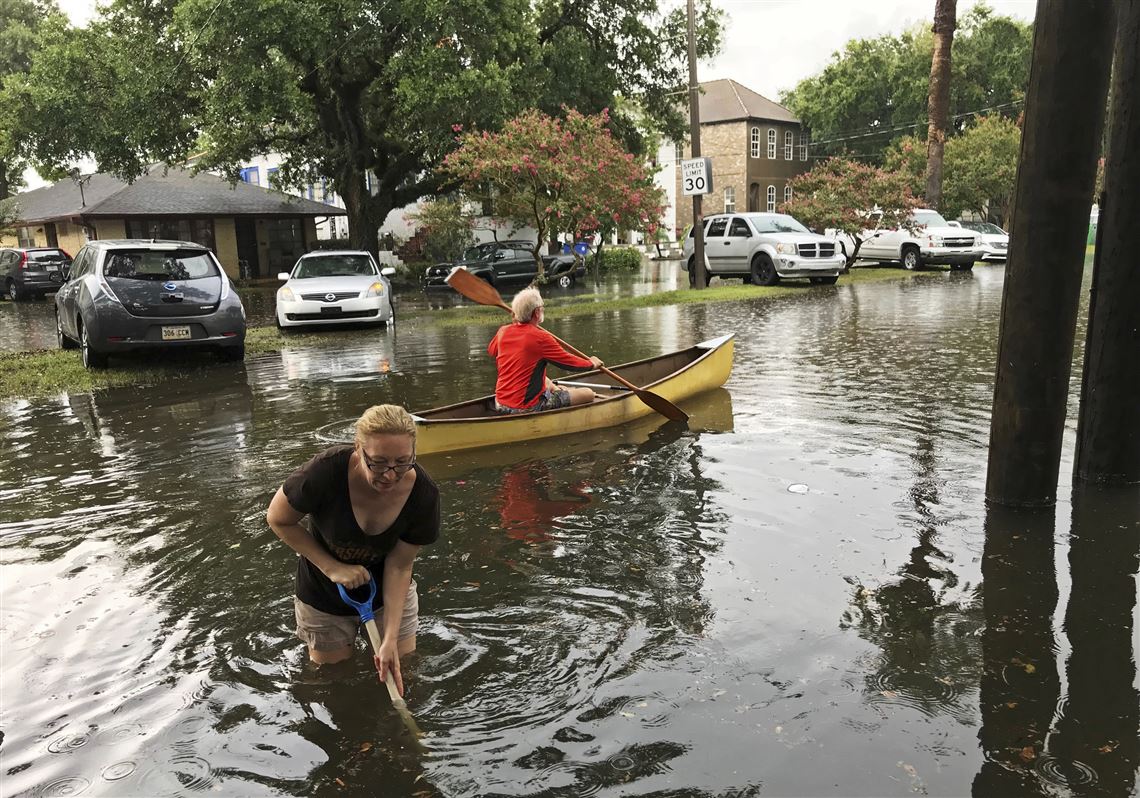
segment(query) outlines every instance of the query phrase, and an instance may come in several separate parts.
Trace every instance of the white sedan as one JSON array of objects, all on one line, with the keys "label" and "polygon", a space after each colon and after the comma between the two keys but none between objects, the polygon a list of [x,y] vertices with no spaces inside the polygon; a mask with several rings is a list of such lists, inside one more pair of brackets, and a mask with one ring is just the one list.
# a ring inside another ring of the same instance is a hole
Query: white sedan
[{"label": "white sedan", "polygon": [[395,320],[390,278],[396,272],[392,267],[381,269],[368,251],[313,251],[301,257],[290,273],[281,272],[277,277],[287,282],[277,292],[276,311],[277,327],[292,328],[308,325],[327,325],[361,323],[377,323],[387,325]]}]

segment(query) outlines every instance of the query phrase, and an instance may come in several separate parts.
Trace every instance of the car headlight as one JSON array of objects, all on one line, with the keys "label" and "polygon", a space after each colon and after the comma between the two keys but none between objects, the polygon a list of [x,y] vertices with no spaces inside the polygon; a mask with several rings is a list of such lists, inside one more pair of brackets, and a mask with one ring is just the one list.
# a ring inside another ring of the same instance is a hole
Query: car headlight
[{"label": "car headlight", "polygon": [[278,301],[292,302],[297,301],[296,295],[294,293],[289,287],[285,286],[278,290]]},{"label": "car headlight", "polygon": [[776,246],[777,253],[788,255],[795,255],[797,251],[796,249],[796,245],[791,243],[778,243]]},{"label": "car headlight", "polygon": [[384,287],[383,283],[378,281],[373,283],[364,294],[365,297],[375,297],[384,295]]},{"label": "car headlight", "polygon": [[943,239],[939,236],[929,235],[927,239],[928,246],[935,247],[940,247],[943,243]]}]

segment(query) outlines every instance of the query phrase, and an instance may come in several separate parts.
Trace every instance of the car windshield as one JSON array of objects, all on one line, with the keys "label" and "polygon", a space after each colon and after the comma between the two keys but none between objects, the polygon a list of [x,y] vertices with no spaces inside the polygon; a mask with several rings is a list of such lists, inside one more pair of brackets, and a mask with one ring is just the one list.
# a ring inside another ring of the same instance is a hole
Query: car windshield
[{"label": "car windshield", "polygon": [[163,251],[141,250],[116,250],[108,253],[103,269],[104,277],[111,278],[156,281],[197,279],[217,276],[218,272],[209,253],[199,250],[167,250]]},{"label": "car windshield", "polygon": [[911,219],[921,227],[938,226],[945,227],[949,224],[940,214],[934,211],[920,211],[912,214]]},{"label": "car windshield", "polygon": [[42,251],[34,251],[26,253],[28,260],[38,262],[49,263],[62,263],[71,264],[71,259],[61,251],[57,250],[44,250]]},{"label": "car windshield", "polygon": [[461,259],[465,261],[478,261],[486,259],[493,253],[496,247],[496,243],[486,243],[469,248],[464,251]]},{"label": "car windshield", "polygon": [[808,229],[792,217],[785,215],[773,215],[769,216],[755,216],[749,217],[752,224],[760,234],[769,233],[811,233]]},{"label": "car windshield", "polygon": [[962,225],[967,228],[976,232],[987,234],[1005,235],[1005,231],[996,225],[986,222],[963,222]]},{"label": "car windshield", "polygon": [[302,258],[295,269],[292,277],[296,279],[349,276],[373,275],[377,274],[369,256],[363,254],[359,255],[326,255]]}]

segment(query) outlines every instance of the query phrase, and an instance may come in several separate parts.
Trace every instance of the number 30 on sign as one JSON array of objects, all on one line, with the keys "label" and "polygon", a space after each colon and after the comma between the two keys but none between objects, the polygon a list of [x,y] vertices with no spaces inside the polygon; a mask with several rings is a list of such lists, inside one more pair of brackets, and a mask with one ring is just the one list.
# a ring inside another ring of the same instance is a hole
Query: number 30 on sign
[{"label": "number 30 on sign", "polygon": [[709,194],[712,190],[712,166],[710,158],[696,158],[692,159],[682,160],[681,164],[682,178],[682,193],[686,196]]}]

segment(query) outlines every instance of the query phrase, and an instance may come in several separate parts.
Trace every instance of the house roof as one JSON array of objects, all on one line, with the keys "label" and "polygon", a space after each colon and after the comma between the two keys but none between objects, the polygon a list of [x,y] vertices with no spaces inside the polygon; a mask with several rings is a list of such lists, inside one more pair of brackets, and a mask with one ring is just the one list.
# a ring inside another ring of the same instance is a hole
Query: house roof
[{"label": "house roof", "polygon": [[799,119],[786,108],[731,79],[723,79],[700,83],[699,108],[700,120],[703,125],[731,121],[752,119],[798,123]]},{"label": "house roof", "polygon": [[49,186],[15,195],[20,222],[35,223],[67,218],[93,218],[147,216],[323,216],[346,215],[344,209],[240,182],[232,186],[227,180],[206,172],[195,174],[184,168],[156,166],[131,184],[107,174],[97,173],[81,178],[82,186],[74,180],[66,179]]}]

